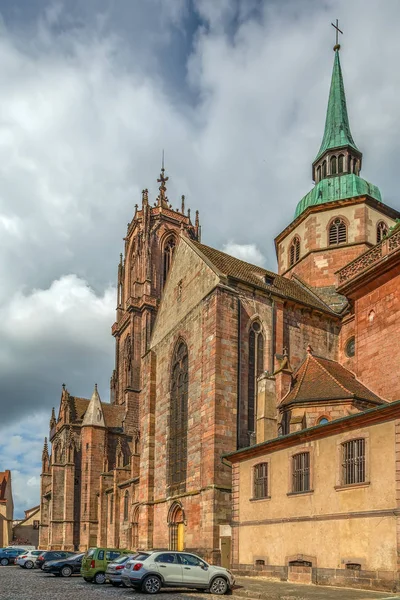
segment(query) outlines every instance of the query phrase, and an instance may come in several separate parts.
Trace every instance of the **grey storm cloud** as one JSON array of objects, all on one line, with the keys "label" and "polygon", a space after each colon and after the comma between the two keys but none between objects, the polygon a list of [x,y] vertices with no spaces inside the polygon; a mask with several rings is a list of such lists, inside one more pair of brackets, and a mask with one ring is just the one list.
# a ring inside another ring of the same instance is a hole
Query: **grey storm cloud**
[{"label": "grey storm cloud", "polygon": [[[116,270],[123,237],[144,186],[155,199],[162,148],[165,148],[169,198],[175,208],[183,192],[191,209],[199,208],[204,242],[275,270],[273,239],[291,220],[298,200],[311,188],[311,163],[321,142],[333,60],[334,33],[330,23],[339,16],[343,33],[341,57],[353,137],[364,154],[363,177],[380,186],[385,203],[400,209],[396,178],[399,153],[400,39],[397,32],[400,10],[398,0],[346,0],[321,2],[241,0],[151,0],[144,2],[89,0],[82,2],[29,2],[17,1],[0,8],[0,234],[0,390],[1,418],[0,468],[14,467],[19,509],[37,501],[40,446],[47,429],[50,408],[58,404],[61,383],[65,382],[72,394],[88,396],[97,380],[103,399],[108,400],[108,380],[113,368],[114,344],[109,330],[114,319]],[[29,479],[29,495],[22,486]],[[32,448],[27,461],[27,445]]]}]

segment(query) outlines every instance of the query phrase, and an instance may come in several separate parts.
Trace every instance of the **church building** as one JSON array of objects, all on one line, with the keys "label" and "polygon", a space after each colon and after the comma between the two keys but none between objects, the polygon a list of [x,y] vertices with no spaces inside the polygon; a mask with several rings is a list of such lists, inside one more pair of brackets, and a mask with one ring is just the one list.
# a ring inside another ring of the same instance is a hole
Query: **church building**
[{"label": "church building", "polygon": [[[350,132],[338,46],[336,47],[325,129],[321,147],[312,165],[313,189],[299,202],[293,220],[276,239],[278,274],[240,260],[201,243],[198,211],[193,223],[183,195],[180,208],[174,210],[167,197],[167,178],[162,167],[158,197],[152,205],[145,189],[124,238],[125,250],[119,264],[116,321],[111,329],[117,346],[108,402],[101,401],[96,387],[90,400],[74,396],[63,386],[58,414],[53,411],[50,423],[51,455],[45,440],[42,473],[40,543],[42,547],[70,549],[101,545],[137,548],[169,548],[196,552],[212,562],[247,569],[270,565],[287,571],[296,554],[314,557],[305,568],[316,569],[317,548],[268,550],[262,541],[293,534],[278,528],[268,534],[271,519],[278,523],[314,514],[313,496],[305,494],[303,506],[272,493],[267,483],[276,480],[282,488],[289,474],[281,456],[301,446],[296,455],[305,456],[308,445],[314,445],[309,458],[298,458],[297,472],[310,473],[322,456],[328,469],[335,469],[336,452],[331,449],[333,436],[380,420],[394,422],[395,400],[400,399],[400,383],[392,364],[400,360],[400,351],[390,343],[398,333],[400,232],[395,225],[400,213],[383,203],[379,189],[361,177],[362,155]],[[360,470],[338,485],[342,487],[371,475],[371,489],[382,486],[372,481],[372,466],[361,472],[359,458],[380,444],[382,434],[349,448],[346,461]],[[331,510],[348,513],[357,501],[345,491]],[[352,564],[369,565],[369,555],[361,560],[355,550],[340,558]],[[376,495],[365,496],[366,511],[373,511]],[[321,485],[321,501],[333,493],[329,486]],[[329,441],[319,451],[313,437]],[[392,477],[394,463],[384,467]],[[321,480],[315,471],[313,485]],[[300,524],[294,534],[302,537]]]}]

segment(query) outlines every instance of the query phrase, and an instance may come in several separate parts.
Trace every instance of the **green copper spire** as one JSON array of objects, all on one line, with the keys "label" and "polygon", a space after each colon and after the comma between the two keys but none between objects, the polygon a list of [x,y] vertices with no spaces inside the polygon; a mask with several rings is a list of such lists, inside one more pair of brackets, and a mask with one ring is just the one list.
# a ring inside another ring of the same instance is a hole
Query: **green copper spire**
[{"label": "green copper spire", "polygon": [[335,45],[335,56],[326,118],[324,134],[320,149],[314,162],[315,162],[328,150],[349,146],[359,153],[359,151],[351,134],[347,110],[345,93],[339,55],[339,48]]}]

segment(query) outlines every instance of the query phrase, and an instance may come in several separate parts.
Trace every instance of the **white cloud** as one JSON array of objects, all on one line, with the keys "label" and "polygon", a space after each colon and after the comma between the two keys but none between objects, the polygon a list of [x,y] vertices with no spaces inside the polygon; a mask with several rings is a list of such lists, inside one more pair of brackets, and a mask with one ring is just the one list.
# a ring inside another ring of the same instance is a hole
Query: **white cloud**
[{"label": "white cloud", "polygon": [[223,246],[222,251],[242,260],[249,263],[260,266],[264,266],[265,262],[265,258],[255,244],[237,244],[233,242],[229,242]]}]

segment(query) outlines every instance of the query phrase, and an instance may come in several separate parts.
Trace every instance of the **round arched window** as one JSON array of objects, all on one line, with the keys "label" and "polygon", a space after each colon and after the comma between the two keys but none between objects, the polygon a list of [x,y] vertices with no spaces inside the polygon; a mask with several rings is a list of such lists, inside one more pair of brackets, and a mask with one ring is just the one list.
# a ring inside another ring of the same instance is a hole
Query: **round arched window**
[{"label": "round arched window", "polygon": [[322,417],[319,421],[318,423],[319,425],[324,424],[330,423],[329,422],[329,421],[326,417]]},{"label": "round arched window", "polygon": [[355,356],[355,338],[353,335],[351,338],[350,337],[346,343],[345,350],[345,352],[346,356],[350,358]]}]

